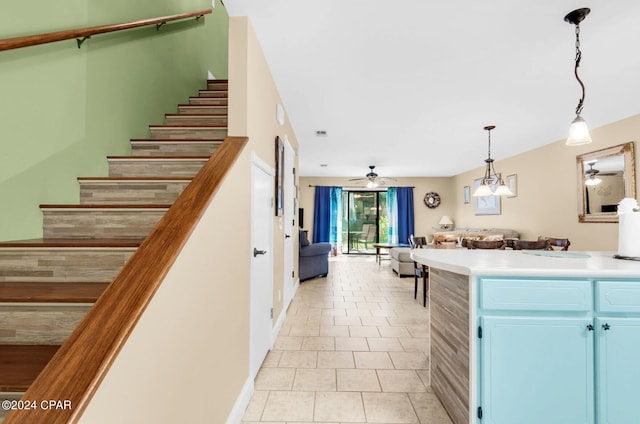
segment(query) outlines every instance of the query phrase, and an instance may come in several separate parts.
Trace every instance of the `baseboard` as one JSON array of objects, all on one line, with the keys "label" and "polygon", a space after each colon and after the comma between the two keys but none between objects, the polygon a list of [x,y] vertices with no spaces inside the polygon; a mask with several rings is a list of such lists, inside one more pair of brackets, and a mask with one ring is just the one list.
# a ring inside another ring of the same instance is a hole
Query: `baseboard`
[{"label": "baseboard", "polygon": [[249,377],[246,381],[240,393],[237,398],[233,408],[228,417],[225,424],[240,424],[253,394],[254,390],[254,381]]},{"label": "baseboard", "polygon": [[273,349],[274,344],[277,337],[286,317],[286,310],[287,309],[283,308],[272,330],[271,345],[271,349],[269,350]]},{"label": "baseboard", "polygon": [[294,284],[293,292],[291,301],[294,298],[297,291],[300,286],[300,280],[301,279],[297,278],[295,283]]}]

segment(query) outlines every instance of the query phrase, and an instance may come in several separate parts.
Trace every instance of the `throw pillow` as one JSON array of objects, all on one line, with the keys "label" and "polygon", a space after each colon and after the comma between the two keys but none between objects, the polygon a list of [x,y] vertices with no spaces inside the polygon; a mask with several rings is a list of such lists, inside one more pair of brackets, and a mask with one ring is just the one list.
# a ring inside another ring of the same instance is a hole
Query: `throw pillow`
[{"label": "throw pillow", "polygon": [[299,242],[301,247],[305,247],[309,245],[310,245],[310,243],[307,237],[306,232],[302,231],[300,231],[299,234]]}]

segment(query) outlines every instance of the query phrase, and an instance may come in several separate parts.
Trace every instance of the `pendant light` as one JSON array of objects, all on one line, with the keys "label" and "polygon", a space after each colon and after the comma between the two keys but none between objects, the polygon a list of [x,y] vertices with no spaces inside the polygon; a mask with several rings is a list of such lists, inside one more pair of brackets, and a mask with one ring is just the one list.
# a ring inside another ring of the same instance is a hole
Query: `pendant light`
[{"label": "pendant light", "polygon": [[573,146],[591,143],[592,142],[586,122],[580,115],[582,111],[585,95],[585,87],[582,81],[578,75],[578,69],[581,59],[580,41],[579,37],[580,31],[580,24],[590,12],[590,8],[581,8],[571,12],[564,17],[565,21],[575,25],[576,43],[575,42],[576,50],[574,74],[582,90],[582,96],[579,100],[576,110],[576,117],[572,123],[569,130],[569,135],[566,141],[566,145]]},{"label": "pendant light", "polygon": [[[472,196],[477,197],[490,196],[495,195],[499,196],[504,195],[514,195],[505,183],[502,178],[495,170],[493,166],[494,161],[491,157],[491,130],[495,128],[495,125],[490,125],[483,128],[488,131],[488,157],[485,161],[486,165],[485,173],[478,188],[477,188]],[[495,175],[498,180],[498,185],[495,190],[490,189],[494,181],[493,176]]]}]

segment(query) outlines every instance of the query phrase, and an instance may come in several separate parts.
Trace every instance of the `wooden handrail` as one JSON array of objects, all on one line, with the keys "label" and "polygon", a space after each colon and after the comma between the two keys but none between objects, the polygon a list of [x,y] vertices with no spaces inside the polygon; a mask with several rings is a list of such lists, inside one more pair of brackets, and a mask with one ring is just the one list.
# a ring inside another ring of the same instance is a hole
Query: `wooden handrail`
[{"label": "wooden handrail", "polygon": [[206,14],[212,13],[212,9],[205,9],[199,11],[141,20],[130,22],[90,27],[33,35],[0,40],[0,51],[8,50],[71,39],[85,39],[94,35],[146,26],[162,24],[167,22],[195,17],[198,18]]},{"label": "wooden handrail", "polygon": [[46,424],[76,422],[82,414],[119,352],[201,217],[212,197],[216,194],[225,176],[237,159],[248,141],[247,137],[228,137],[215,152],[159,222],[109,286],[26,392],[23,399],[62,399],[71,401],[72,409],[46,410],[40,408],[29,410],[14,410],[5,419],[4,424],[20,424],[25,423]]}]

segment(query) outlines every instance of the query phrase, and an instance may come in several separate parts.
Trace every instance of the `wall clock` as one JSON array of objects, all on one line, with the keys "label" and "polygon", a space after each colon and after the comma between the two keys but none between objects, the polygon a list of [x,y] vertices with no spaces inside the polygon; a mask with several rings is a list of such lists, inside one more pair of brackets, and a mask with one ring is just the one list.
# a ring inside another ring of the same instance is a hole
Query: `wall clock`
[{"label": "wall clock", "polygon": [[439,206],[440,202],[440,197],[438,193],[432,192],[430,192],[425,195],[424,200],[425,205],[430,208],[435,208]]}]

